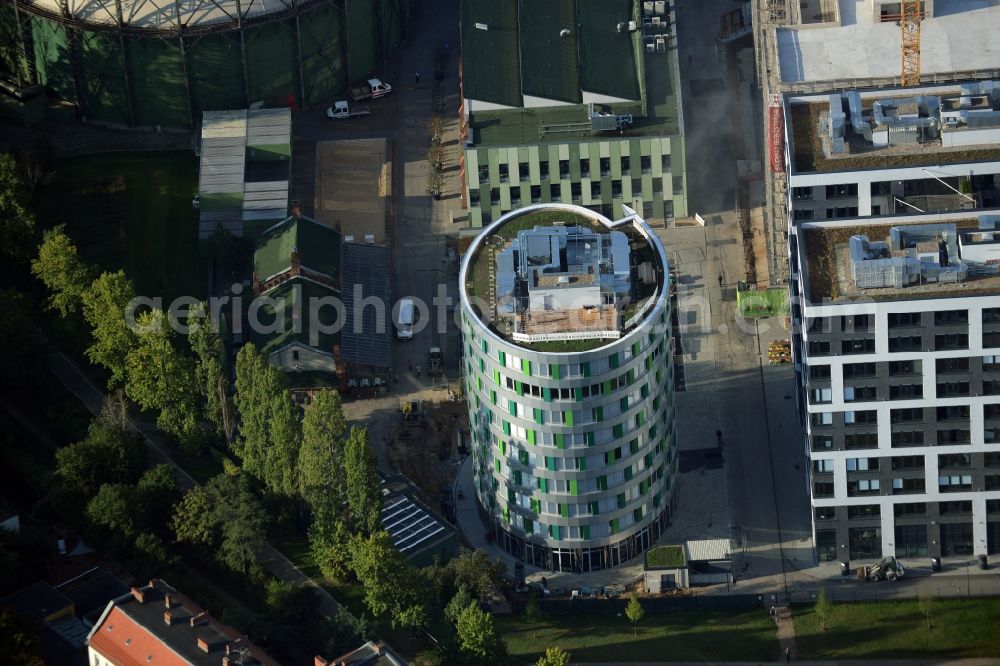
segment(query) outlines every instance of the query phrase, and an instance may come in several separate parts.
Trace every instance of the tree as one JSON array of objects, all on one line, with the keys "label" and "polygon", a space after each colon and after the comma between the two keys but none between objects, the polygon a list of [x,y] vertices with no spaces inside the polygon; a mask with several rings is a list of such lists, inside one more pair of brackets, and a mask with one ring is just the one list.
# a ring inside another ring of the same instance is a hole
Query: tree
[{"label": "tree", "polygon": [[456,624],[456,631],[460,649],[469,662],[473,664],[490,664],[505,663],[507,654],[506,646],[497,633],[492,616],[479,608],[478,604],[473,602],[466,606],[459,615]]},{"label": "tree", "polygon": [[629,596],[629,601],[626,607],[625,612],[627,618],[633,625],[634,631],[634,635],[637,635],[637,624],[641,621],[645,614],[645,610],[641,604],[636,593],[632,592]]},{"label": "tree", "polygon": [[310,551],[314,561],[325,578],[332,581],[346,576],[350,571],[350,552],[349,547],[350,533],[345,522],[337,517],[327,520],[314,522],[310,527],[308,535]]},{"label": "tree", "polygon": [[475,600],[465,586],[461,586],[446,606],[444,610],[444,617],[453,624],[457,623],[459,615],[470,604],[475,603]]},{"label": "tree", "polygon": [[92,523],[105,529],[115,537],[130,538],[148,525],[148,518],[137,487],[129,484],[116,483],[102,485],[95,496],[87,503],[86,516]]},{"label": "tree", "polygon": [[29,616],[16,614],[13,610],[6,610],[0,611],[0,650],[4,657],[4,662],[13,666],[45,666],[41,651],[40,628],[36,620]]},{"label": "tree", "polygon": [[530,597],[525,608],[525,621],[531,626],[533,639],[536,635],[536,630],[538,625],[542,619],[542,615],[540,605],[535,597]]},{"label": "tree", "polygon": [[201,442],[201,431],[197,421],[197,406],[190,388],[194,383],[194,362],[178,350],[165,313],[161,310],[153,310],[138,316],[138,323],[142,332],[138,334],[136,344],[126,355],[125,394],[144,409],[158,410],[157,427],[174,436],[187,450],[196,450]]},{"label": "tree", "polygon": [[146,531],[138,534],[135,538],[133,545],[131,567],[136,577],[141,580],[147,580],[157,576],[163,576],[165,570],[176,564],[176,558],[170,555],[162,539],[153,532]]},{"label": "tree", "polygon": [[424,626],[428,619],[421,592],[417,586],[418,578],[417,573],[407,560],[394,546],[388,532],[381,531],[367,536],[357,535],[352,536],[350,542],[351,565],[357,578],[364,588],[366,605],[375,616],[388,616],[393,627],[416,628]]},{"label": "tree", "polygon": [[504,566],[500,561],[489,557],[484,550],[470,550],[462,548],[458,556],[449,562],[448,566],[454,575],[454,584],[457,589],[465,585],[472,595],[479,596],[488,595],[499,583],[503,576]]},{"label": "tree", "polygon": [[352,428],[344,447],[344,460],[343,464],[346,476],[347,500],[355,530],[370,534],[379,530],[381,521],[381,494],[379,488],[380,483],[377,458],[369,445],[367,429]]},{"label": "tree", "polygon": [[56,474],[79,492],[89,495],[96,493],[101,484],[118,482],[131,483],[138,478],[145,464],[145,449],[136,434],[107,426],[96,420],[91,425],[86,439],[55,451]]},{"label": "tree", "polygon": [[204,399],[204,417],[215,426],[216,432],[225,437],[228,444],[231,440],[235,426],[228,396],[229,383],[223,368],[221,357],[222,353],[222,343],[217,330],[218,322],[212,318],[206,304],[203,302],[192,308],[189,318],[190,331],[187,339],[196,358],[195,375],[197,384]]},{"label": "tree", "polygon": [[119,386],[124,383],[126,375],[126,359],[129,353],[137,344],[137,336],[126,320],[126,312],[130,303],[135,297],[135,290],[132,283],[121,270],[115,273],[104,273],[91,283],[90,287],[83,294],[83,314],[92,331],[93,343],[86,351],[89,360],[108,369],[111,374],[110,385]]},{"label": "tree", "polygon": [[536,662],[536,666],[568,666],[570,659],[570,653],[558,647],[549,647],[541,658]]},{"label": "tree", "polygon": [[49,298],[49,307],[65,317],[78,311],[83,301],[83,297],[93,278],[93,269],[78,257],[76,247],[65,233],[64,226],[60,225],[43,233],[43,242],[39,249],[37,258],[32,261],[31,272],[44,283],[52,293]]},{"label": "tree", "polygon": [[169,465],[162,464],[154,467],[145,472],[139,480],[137,486],[139,497],[144,506],[151,525],[162,525],[168,523],[170,516],[170,508],[177,498],[178,494],[178,489],[173,470]]},{"label": "tree", "polygon": [[17,165],[13,156],[9,154],[0,154],[0,249],[7,257],[22,265],[28,261],[31,253],[31,243],[35,233],[35,222],[25,205],[26,195],[23,183],[17,171]]},{"label": "tree", "polygon": [[298,461],[298,478],[299,492],[319,520],[328,520],[339,512],[339,508],[346,499],[345,493],[346,477],[342,462],[344,445],[343,441],[347,426],[342,410],[340,396],[335,390],[324,389],[315,395],[305,414],[302,427],[303,435]]},{"label": "tree", "polygon": [[827,630],[827,622],[829,618],[831,608],[831,604],[828,600],[825,589],[821,588],[817,596],[814,608],[816,615],[820,622],[822,631]]},{"label": "tree", "polygon": [[250,490],[245,478],[220,474],[205,484],[189,491],[175,507],[171,525],[178,541],[191,543],[211,549],[219,561],[233,570],[245,574],[255,559],[257,549],[263,544],[266,531],[263,507]]},{"label": "tree", "polygon": [[12,289],[0,289],[0,340],[4,340],[4,352],[0,357],[0,375],[11,385],[17,385],[33,379],[38,366],[40,342],[37,328],[31,317],[32,305],[22,293]]},{"label": "tree", "polygon": [[297,409],[292,401],[285,376],[259,355],[253,344],[247,344],[238,353],[236,361],[236,381],[237,393],[235,402],[240,418],[240,439],[234,443],[234,450],[241,458],[244,471],[262,481],[274,492],[290,494],[297,489],[297,465],[301,443],[301,435]]}]

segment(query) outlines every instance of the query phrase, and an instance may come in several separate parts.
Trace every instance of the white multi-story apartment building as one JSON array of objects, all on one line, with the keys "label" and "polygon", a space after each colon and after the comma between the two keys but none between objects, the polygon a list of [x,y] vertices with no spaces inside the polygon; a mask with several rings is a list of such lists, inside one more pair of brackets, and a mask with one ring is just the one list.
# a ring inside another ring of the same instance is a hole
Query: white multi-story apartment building
[{"label": "white multi-story apartment building", "polygon": [[497,542],[507,551],[536,566],[563,571],[591,571],[615,566],[642,553],[656,542],[671,516],[678,459],[674,418],[673,372],[666,253],[652,230],[627,208],[628,217],[614,222],[584,207],[545,203],[512,211],[485,229],[470,246],[463,260],[460,283],[466,396],[470,417],[478,505]]},{"label": "white multi-story apartment building", "polygon": [[793,343],[807,438],[815,543],[819,560],[969,556],[1000,552],[1000,209],[1000,86],[988,81],[936,85],[918,89],[852,91],[818,95],[785,95],[782,100],[791,282],[795,336]]}]

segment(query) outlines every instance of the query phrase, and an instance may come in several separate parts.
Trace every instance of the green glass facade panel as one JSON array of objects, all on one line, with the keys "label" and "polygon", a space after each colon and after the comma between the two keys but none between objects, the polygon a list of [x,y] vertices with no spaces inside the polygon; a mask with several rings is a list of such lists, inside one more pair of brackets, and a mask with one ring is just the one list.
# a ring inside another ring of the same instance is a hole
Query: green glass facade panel
[{"label": "green glass facade panel", "polygon": [[577,479],[570,479],[568,482],[569,494],[573,496],[579,495],[579,483]]},{"label": "green glass facade panel", "polygon": [[560,364],[550,364],[550,374],[551,378],[556,379],[560,379],[561,377]]},{"label": "green glass facade panel", "polygon": [[555,446],[560,449],[564,448],[564,433],[554,433],[553,437]]},{"label": "green glass facade panel", "polygon": [[575,400],[578,402],[583,401],[583,387],[574,387],[574,392]]},{"label": "green glass facade panel", "polygon": [[539,408],[533,408],[533,414],[535,423],[540,424],[544,424],[543,410]]},{"label": "green glass facade panel", "polygon": [[590,533],[590,526],[586,525],[582,525],[580,529],[581,538],[585,540],[589,540],[591,538]]},{"label": "green glass facade panel", "polygon": [[552,397],[552,389],[548,387],[543,387],[542,392],[543,400],[546,402],[552,402],[553,398]]},{"label": "green glass facade panel", "polygon": [[529,377],[532,376],[532,362],[528,359],[522,359],[521,365],[522,373]]},{"label": "green glass facade panel", "polygon": [[589,378],[591,373],[590,366],[590,362],[583,362],[579,365],[581,365],[581,372],[584,378]]},{"label": "green glass facade panel", "polygon": [[564,423],[568,426],[574,426],[574,415],[573,411],[569,410],[565,410],[563,413],[563,417]]},{"label": "green glass facade panel", "polygon": [[527,430],[526,433],[528,443],[534,445],[536,444],[536,432],[533,430]]}]

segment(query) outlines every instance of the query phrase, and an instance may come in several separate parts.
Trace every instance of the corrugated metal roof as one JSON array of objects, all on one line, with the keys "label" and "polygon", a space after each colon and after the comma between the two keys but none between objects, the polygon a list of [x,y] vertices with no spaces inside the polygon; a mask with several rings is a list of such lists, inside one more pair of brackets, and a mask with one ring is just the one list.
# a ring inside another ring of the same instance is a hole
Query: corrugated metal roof
[{"label": "corrugated metal roof", "polygon": [[714,561],[731,559],[731,544],[729,539],[708,539],[704,540],[687,541],[685,544],[686,558],[689,563],[695,561]]},{"label": "corrugated metal roof", "polygon": [[247,112],[246,129],[246,145],[251,146],[258,146],[290,143],[291,137],[291,108],[274,108],[272,109],[255,109]]},{"label": "corrugated metal roof", "polygon": [[[282,220],[287,216],[289,184],[286,165],[283,170],[285,177],[278,180],[247,182],[247,145],[264,145],[273,146],[291,145],[291,114],[288,108],[276,109],[205,111],[202,119],[200,168],[198,189],[202,202],[199,218],[199,238],[209,238],[220,225],[236,236],[243,236],[242,226],[238,221]],[[213,197],[208,195],[230,195],[221,197]]]},{"label": "corrugated metal roof", "polygon": [[[343,296],[345,315],[345,325],[341,332],[341,357],[348,363],[381,367],[390,367],[391,315],[391,300],[389,278],[389,247],[363,243],[343,243],[341,251],[341,292]],[[365,306],[360,322],[355,319],[355,285],[361,285],[361,299],[373,297],[386,304],[381,329],[374,308]]]}]

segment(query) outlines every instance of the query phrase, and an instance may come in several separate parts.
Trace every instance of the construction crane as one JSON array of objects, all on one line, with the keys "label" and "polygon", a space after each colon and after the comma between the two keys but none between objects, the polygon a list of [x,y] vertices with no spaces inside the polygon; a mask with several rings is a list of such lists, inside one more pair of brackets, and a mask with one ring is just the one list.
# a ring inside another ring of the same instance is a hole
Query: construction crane
[{"label": "construction crane", "polygon": [[921,8],[922,2],[918,0],[903,0],[901,4],[902,8],[901,21],[901,83],[903,87],[919,84],[921,68],[920,63],[920,36],[922,12]]}]

